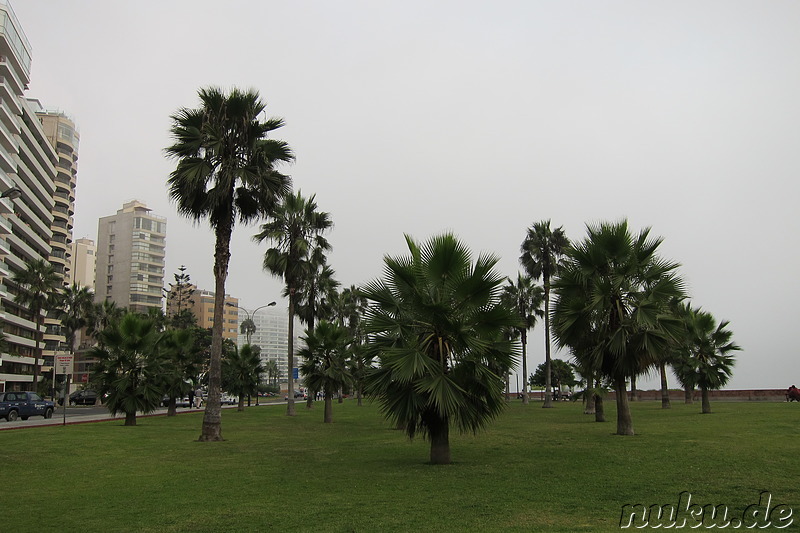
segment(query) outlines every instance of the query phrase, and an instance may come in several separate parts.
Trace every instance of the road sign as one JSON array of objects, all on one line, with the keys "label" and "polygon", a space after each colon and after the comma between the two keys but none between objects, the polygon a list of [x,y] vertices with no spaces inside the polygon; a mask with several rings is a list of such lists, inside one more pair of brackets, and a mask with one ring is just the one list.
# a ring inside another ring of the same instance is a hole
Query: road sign
[{"label": "road sign", "polygon": [[57,372],[60,374],[73,374],[73,356],[69,354],[64,355],[56,355],[56,364],[59,371]]}]

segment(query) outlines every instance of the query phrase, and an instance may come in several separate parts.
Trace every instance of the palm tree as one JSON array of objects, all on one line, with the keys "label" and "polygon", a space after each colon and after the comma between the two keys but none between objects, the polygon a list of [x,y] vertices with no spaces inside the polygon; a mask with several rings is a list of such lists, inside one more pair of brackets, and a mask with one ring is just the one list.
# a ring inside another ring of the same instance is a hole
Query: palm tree
[{"label": "palm tree", "polygon": [[734,360],[733,352],[741,350],[739,346],[732,341],[733,333],[727,329],[729,322],[723,320],[718,323],[710,313],[697,309],[690,309],[688,315],[689,347],[689,356],[677,370],[682,382],[701,388],[702,408],[702,414],[711,414],[709,391],[718,389],[724,386],[731,377]]},{"label": "palm tree", "polygon": [[97,384],[100,394],[107,394],[106,405],[112,414],[125,413],[125,426],[136,426],[136,412],[148,413],[155,410],[161,401],[163,368],[159,346],[161,336],[156,330],[153,320],[143,315],[127,312],[118,323],[113,323],[99,334],[103,342],[92,350],[92,355],[98,361],[94,368],[93,383]]},{"label": "palm tree", "polygon": [[116,306],[115,302],[108,300],[95,303],[89,310],[87,318],[87,334],[92,337],[100,343],[102,343],[102,338],[99,334],[112,324],[119,321],[124,314],[124,310]]},{"label": "palm tree", "polygon": [[[332,312],[332,301],[335,297],[339,282],[334,279],[335,271],[327,263],[327,259],[322,249],[317,247],[311,252],[309,261],[305,263],[305,272],[302,277],[301,286],[297,292],[297,300],[296,311],[301,323],[305,324],[309,332],[313,332],[315,327],[315,321],[319,318],[329,319]],[[308,409],[312,408],[314,399],[313,394],[308,394],[306,405]],[[325,241],[326,249],[330,249],[329,244]]]},{"label": "palm tree", "polygon": [[561,226],[551,231],[550,220],[544,220],[533,224],[527,231],[527,235],[521,246],[520,262],[531,279],[543,281],[544,301],[546,376],[544,408],[552,408],[551,379],[550,302],[551,279],[558,273],[560,261],[569,242]]},{"label": "palm tree", "polygon": [[543,293],[542,288],[532,283],[531,278],[520,273],[515,284],[510,278],[503,288],[502,300],[519,315],[522,326],[515,328],[520,338],[522,351],[523,395],[523,404],[529,404],[527,384],[528,380],[527,359],[527,336],[528,330],[534,328],[538,317],[543,315],[541,308],[543,300]]},{"label": "palm tree", "polygon": [[239,397],[238,411],[244,411],[244,397],[257,393],[260,377],[264,370],[261,364],[259,352],[255,347],[249,344],[244,344],[241,349],[233,349],[223,357],[222,364],[223,385],[226,391]]},{"label": "palm tree", "polygon": [[419,433],[430,440],[430,461],[434,464],[450,464],[449,428],[452,424],[460,430],[478,432],[504,408],[502,370],[511,366],[516,346],[502,335],[507,328],[521,326],[518,316],[500,301],[501,286],[505,278],[495,273],[496,257],[481,253],[474,262],[467,247],[451,234],[442,234],[420,245],[407,235],[410,257],[385,257],[385,277],[368,283],[361,292],[372,303],[367,312],[365,331],[370,337],[370,347],[379,358],[380,366],[367,375],[366,393],[378,400],[385,415],[398,427],[403,427],[410,438]]},{"label": "palm tree", "polygon": [[215,235],[214,269],[215,285],[214,317],[209,375],[209,394],[203,421],[201,441],[221,441],[221,361],[225,287],[230,257],[230,242],[235,221],[247,223],[270,213],[279,199],[290,191],[290,179],[276,170],[276,164],[293,160],[292,152],[285,142],[266,138],[269,133],[283,126],[283,120],[272,118],[260,121],[258,117],[265,108],[257,91],[233,89],[227,94],[215,87],[199,89],[201,105],[198,109],[183,108],[171,117],[174,143],[165,152],[178,162],[168,181],[170,198],[177,202],[178,212],[196,221],[207,218]]},{"label": "palm tree", "polygon": [[684,298],[683,284],[676,272],[679,264],[661,259],[656,253],[662,239],[649,237],[649,227],[634,237],[628,230],[627,221],[587,226],[588,236],[584,241],[567,249],[568,260],[554,286],[557,297],[553,314],[554,331],[560,346],[573,348],[573,352],[580,354],[582,367],[588,366],[612,380],[616,392],[617,414],[617,435],[634,435],[625,381],[636,373],[641,373],[657,364],[661,355],[672,348],[672,342],[680,333],[681,323],[670,309],[671,302]]},{"label": "palm tree", "polygon": [[351,357],[348,363],[352,377],[358,406],[362,406],[363,402],[364,381],[373,364],[374,354],[365,348],[366,335],[364,331],[362,318],[367,307],[367,301],[355,285],[351,285],[340,292],[336,292],[331,298],[331,317],[340,326],[347,329],[350,339],[349,346]]},{"label": "palm tree", "polygon": [[17,285],[19,289],[15,296],[15,300],[18,305],[25,307],[30,311],[36,325],[34,370],[33,381],[34,390],[38,390],[40,369],[40,362],[42,355],[43,322],[44,318],[42,311],[46,312],[56,307],[58,298],[58,291],[63,280],[48,261],[37,259],[26,263],[25,269],[15,272],[10,280]]},{"label": "palm tree", "polygon": [[246,336],[246,344],[250,344],[252,334],[253,334],[257,331],[257,327],[252,319],[248,317],[241,322],[240,328],[240,332]]},{"label": "palm tree", "polygon": [[306,346],[298,352],[305,360],[300,368],[311,396],[318,392],[322,392],[324,396],[324,423],[332,423],[332,398],[335,392],[352,383],[353,379],[347,367],[348,355],[348,330],[322,319],[313,331],[308,329],[304,338]]},{"label": "palm tree", "polygon": [[294,387],[294,322],[298,297],[298,291],[303,285],[311,251],[316,248],[328,249],[327,240],[321,235],[333,225],[328,213],[318,211],[314,195],[305,199],[300,191],[295,194],[287,194],[271,215],[271,220],[261,226],[261,232],[253,237],[257,242],[269,241],[274,245],[266,251],[263,264],[264,269],[275,276],[281,277],[284,281],[289,302],[288,343],[288,391],[287,416],[295,416]]},{"label": "palm tree", "polygon": [[270,359],[263,363],[264,372],[267,376],[273,386],[277,385],[278,378],[280,373],[279,368],[276,361]]},{"label": "palm tree", "polygon": [[164,362],[164,370],[162,374],[163,390],[169,400],[168,407],[168,416],[174,416],[176,412],[176,399],[188,394],[199,374],[203,363],[203,356],[202,351],[198,349],[193,329],[173,329],[165,332],[161,345]]},{"label": "palm tree", "polygon": [[58,298],[58,315],[65,333],[69,353],[74,357],[75,349],[75,341],[77,332],[87,325],[89,316],[93,305],[93,293],[86,287],[74,283],[71,285],[63,288]]}]

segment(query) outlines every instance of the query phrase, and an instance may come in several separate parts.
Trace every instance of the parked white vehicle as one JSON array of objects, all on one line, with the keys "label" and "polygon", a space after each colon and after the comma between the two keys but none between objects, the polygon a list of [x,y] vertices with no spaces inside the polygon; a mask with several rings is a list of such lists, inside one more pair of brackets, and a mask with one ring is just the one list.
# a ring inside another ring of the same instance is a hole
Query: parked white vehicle
[{"label": "parked white vehicle", "polygon": [[221,404],[224,405],[234,405],[238,403],[238,398],[233,396],[226,393],[222,393],[221,398]]}]

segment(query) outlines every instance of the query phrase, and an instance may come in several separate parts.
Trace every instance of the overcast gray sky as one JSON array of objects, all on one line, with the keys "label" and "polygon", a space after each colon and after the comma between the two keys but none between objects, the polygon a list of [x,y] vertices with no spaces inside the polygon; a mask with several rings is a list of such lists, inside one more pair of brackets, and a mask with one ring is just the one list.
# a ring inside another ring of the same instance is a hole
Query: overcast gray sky
[{"label": "overcast gray sky", "polygon": [[[297,162],[286,169],[298,190],[317,196],[319,208],[331,213],[334,223],[331,262],[343,285],[359,284],[382,274],[382,256],[405,252],[403,232],[420,239],[451,229],[474,250],[497,253],[503,274],[516,275],[520,243],[532,222],[549,218],[574,240],[585,237],[585,223],[626,217],[634,230],[647,226],[664,238],[663,255],[681,263],[693,303],[728,321],[742,350],[729,388],[784,387],[799,381],[795,332],[800,286],[797,280],[800,148],[800,3],[793,1],[628,1],[356,2],[17,0],[12,4],[33,47],[32,81],[27,95],[74,116],[81,134],[74,237],[96,238],[98,218],[115,213],[125,201],[137,198],[168,219],[167,280],[182,263],[199,286],[213,290],[211,231],[181,219],[168,199],[165,182],[175,163],[165,159],[170,115],[182,106],[198,106],[197,88],[209,85],[258,88],[270,115],[284,117],[287,125],[276,133],[296,150]],[[235,232],[227,291],[251,309],[278,298],[282,284],[260,269],[264,247],[249,241],[258,228],[238,226]],[[530,371],[543,359],[541,326],[530,336]]]}]

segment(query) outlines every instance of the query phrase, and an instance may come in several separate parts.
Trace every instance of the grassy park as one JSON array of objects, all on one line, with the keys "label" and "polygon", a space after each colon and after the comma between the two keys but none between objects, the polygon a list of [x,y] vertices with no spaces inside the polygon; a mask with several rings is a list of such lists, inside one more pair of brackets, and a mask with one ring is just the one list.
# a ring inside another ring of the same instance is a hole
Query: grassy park
[{"label": "grassy park", "polygon": [[551,410],[514,402],[484,434],[451,436],[453,465],[429,466],[427,442],[411,441],[385,423],[375,406],[356,407],[354,400],[334,407],[335,424],[323,424],[321,403],[310,411],[300,407],[295,418],[286,417],[283,406],[253,407],[241,412],[226,410],[223,415],[223,443],[198,443],[202,414],[140,418],[137,427],[124,427],[120,421],[0,431],[0,459],[6,491],[3,531],[584,531],[618,530],[622,505],[677,503],[679,493],[689,490],[695,503],[725,505],[734,516],[758,501],[760,492],[769,490],[774,500],[800,512],[796,431],[800,405],[783,403],[714,403],[714,414],[699,415],[700,406],[678,404],[663,412],[658,401],[632,404],[636,436],[615,436],[613,402],[607,408],[608,423],[595,423],[592,416],[583,415],[580,403],[564,403]]}]

